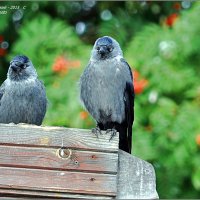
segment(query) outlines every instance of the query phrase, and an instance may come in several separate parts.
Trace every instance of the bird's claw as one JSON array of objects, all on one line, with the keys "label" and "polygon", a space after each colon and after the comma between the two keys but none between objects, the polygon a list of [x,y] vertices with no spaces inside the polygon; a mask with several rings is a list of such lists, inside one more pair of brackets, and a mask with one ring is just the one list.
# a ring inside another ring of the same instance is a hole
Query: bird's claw
[{"label": "bird's claw", "polygon": [[98,139],[98,135],[101,134],[102,134],[101,129],[98,127],[94,128],[92,128],[92,133],[95,134],[95,135]]},{"label": "bird's claw", "polygon": [[112,129],[108,129],[106,130],[106,134],[108,133],[112,133],[111,134],[109,141],[109,142],[114,138],[112,137],[116,136],[117,130],[113,128]]}]

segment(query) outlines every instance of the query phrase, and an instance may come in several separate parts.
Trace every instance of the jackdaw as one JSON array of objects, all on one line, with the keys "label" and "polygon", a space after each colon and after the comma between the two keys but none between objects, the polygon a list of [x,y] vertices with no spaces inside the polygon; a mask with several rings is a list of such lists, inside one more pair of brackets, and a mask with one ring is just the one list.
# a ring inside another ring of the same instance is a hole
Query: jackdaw
[{"label": "jackdaw", "polygon": [[19,55],[14,57],[10,64],[7,75],[7,79],[3,83],[0,88],[0,123],[16,123],[14,124],[23,123],[41,125],[46,112],[47,102],[45,88],[42,82],[38,80],[37,73],[32,63],[29,58],[23,55]]},{"label": "jackdaw", "polygon": [[123,54],[119,44],[116,40],[108,36],[104,36],[96,40],[90,58],[89,63],[81,76],[80,81],[80,97],[85,107],[95,120],[96,120],[97,124],[96,128],[92,129],[92,132],[96,134],[98,138],[98,133],[101,133],[101,129],[111,133],[110,141],[114,135],[119,131],[119,148],[131,154],[132,140],[132,126],[134,119],[134,93],[132,72],[130,67],[123,57]]}]

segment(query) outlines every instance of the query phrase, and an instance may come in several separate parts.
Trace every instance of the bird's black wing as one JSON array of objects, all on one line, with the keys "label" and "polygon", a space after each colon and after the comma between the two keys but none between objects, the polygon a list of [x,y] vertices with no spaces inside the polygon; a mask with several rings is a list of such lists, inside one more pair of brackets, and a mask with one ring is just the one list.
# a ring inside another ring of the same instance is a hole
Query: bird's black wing
[{"label": "bird's black wing", "polygon": [[124,93],[125,110],[126,114],[126,118],[128,133],[128,139],[129,153],[131,153],[132,141],[132,127],[134,119],[134,93],[133,78],[131,69],[128,63],[123,59],[121,59],[121,61],[124,65],[124,66],[128,68],[132,81],[127,81],[126,83],[126,87]]},{"label": "bird's black wing", "polygon": [[1,104],[1,100],[3,96],[5,89],[5,83],[3,83],[0,88],[0,106]]},{"label": "bird's black wing", "polygon": [[48,99],[46,97],[46,91],[43,81],[39,80],[38,81],[38,86],[39,84],[41,94],[38,95],[40,95],[42,99],[41,100],[42,104],[41,105],[43,110],[41,111],[44,113],[46,113],[46,109],[48,104]]}]

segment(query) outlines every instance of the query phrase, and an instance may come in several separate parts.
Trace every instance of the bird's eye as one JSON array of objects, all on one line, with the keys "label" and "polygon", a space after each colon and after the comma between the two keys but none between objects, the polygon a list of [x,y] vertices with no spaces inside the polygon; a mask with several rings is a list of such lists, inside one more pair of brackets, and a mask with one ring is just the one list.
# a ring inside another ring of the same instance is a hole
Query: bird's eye
[{"label": "bird's eye", "polygon": [[19,66],[21,69],[25,69],[26,67],[26,65],[21,63]]},{"label": "bird's eye", "polygon": [[99,45],[96,49],[99,51],[100,49]]},{"label": "bird's eye", "polygon": [[110,46],[106,48],[108,49],[107,50],[110,52],[114,49]]}]

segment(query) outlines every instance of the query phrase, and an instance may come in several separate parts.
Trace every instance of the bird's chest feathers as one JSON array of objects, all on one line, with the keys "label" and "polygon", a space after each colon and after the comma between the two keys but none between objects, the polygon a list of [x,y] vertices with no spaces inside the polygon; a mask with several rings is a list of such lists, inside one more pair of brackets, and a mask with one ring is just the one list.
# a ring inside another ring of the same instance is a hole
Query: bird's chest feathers
[{"label": "bird's chest feathers", "polygon": [[93,72],[97,82],[97,84],[99,84],[103,86],[105,86],[105,84],[110,84],[108,83],[114,82],[118,80],[121,72],[121,67],[116,60],[117,59],[110,59],[108,60],[102,61],[96,64],[93,70]]},{"label": "bird's chest feathers", "polygon": [[[90,86],[88,88],[89,93],[91,93],[87,95],[94,97],[90,100],[96,99],[94,102],[103,110],[107,110],[108,108],[106,107],[113,107],[115,103],[112,103],[117,99],[122,102],[124,92],[125,84],[125,82],[121,72],[122,70],[120,63],[115,59],[108,59],[110,60],[101,61],[93,65],[94,66],[92,70],[93,70],[90,82]],[[99,103],[96,102],[98,101]]]},{"label": "bird's chest feathers", "polygon": [[8,80],[6,86],[6,90],[5,90],[8,95],[18,97],[24,98],[22,97],[27,97],[31,94],[35,84],[35,79],[27,79],[29,80],[17,81],[19,82],[15,81]]}]

